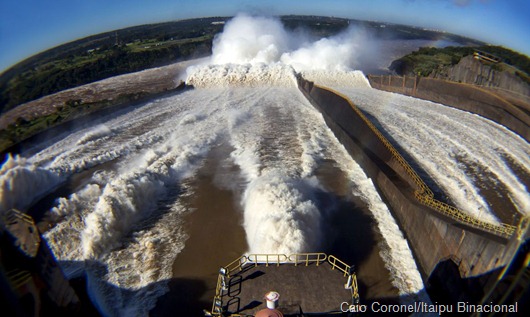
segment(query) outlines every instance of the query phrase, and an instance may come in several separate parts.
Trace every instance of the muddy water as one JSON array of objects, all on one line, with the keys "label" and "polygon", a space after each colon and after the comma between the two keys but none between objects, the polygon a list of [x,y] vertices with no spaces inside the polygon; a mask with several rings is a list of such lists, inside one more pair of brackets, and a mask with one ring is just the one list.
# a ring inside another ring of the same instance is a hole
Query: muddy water
[{"label": "muddy water", "polygon": [[220,155],[223,151],[218,148],[211,152],[204,165],[199,171],[192,186],[197,188],[194,196],[188,198],[192,211],[186,217],[186,230],[189,236],[186,242],[186,248],[178,255],[173,267],[174,277],[189,276],[215,276],[219,268],[227,264],[247,251],[248,247],[246,241],[245,232],[242,226],[242,212],[236,196],[232,190],[221,183],[228,179],[218,179],[237,168],[227,163],[226,158]]},{"label": "muddy water", "polygon": [[380,255],[383,238],[378,231],[372,215],[365,203],[360,199],[352,195],[348,188],[349,179],[330,161],[326,161],[317,168],[316,175],[323,187],[333,193],[333,211],[328,220],[328,234],[327,253],[335,255],[347,263],[355,266],[361,295],[364,300],[373,300],[381,298],[398,298],[398,292],[390,283],[390,274]]},{"label": "muddy water", "polygon": [[[186,231],[189,237],[182,252],[178,255],[173,266],[173,280],[169,282],[170,291],[159,300],[156,308],[151,312],[151,316],[162,316],[170,314],[174,316],[201,316],[203,309],[210,309],[215,290],[218,269],[237,258],[248,250],[242,217],[241,194],[246,185],[239,177],[239,170],[229,160],[229,148],[220,146],[211,152],[191,184],[195,193],[192,197],[187,198],[192,210],[186,217],[185,224]],[[359,284],[363,299],[368,301],[383,298],[398,298],[398,292],[390,282],[390,274],[379,254],[382,238],[366,205],[350,192],[348,179],[333,160],[323,160],[314,172],[324,190],[316,195],[318,200],[316,204],[324,215],[325,240],[322,245],[322,252],[335,255],[347,263],[356,266]]]},{"label": "muddy water", "polygon": [[[134,113],[113,119],[108,125],[114,127],[99,137],[110,141],[97,140],[99,145],[82,144],[76,139],[59,144],[40,156],[43,162],[52,162],[66,172],[77,166],[82,170],[88,166],[86,173],[80,173],[70,179],[65,191],[75,191],[102,169],[112,186],[99,187],[103,192],[88,192],[82,199],[91,203],[85,207],[70,198],[71,204],[64,206],[64,215],[74,214],[50,238],[56,245],[57,250],[65,250],[64,239],[72,240],[71,251],[80,253],[74,257],[63,251],[63,259],[85,260],[80,251],[80,242],[90,242],[85,250],[92,250],[92,242],[109,249],[101,263],[109,272],[105,275],[97,271],[93,292],[101,295],[99,299],[108,310],[120,315],[133,311],[143,311],[156,300],[157,305],[149,314],[153,316],[202,316],[202,309],[210,309],[215,289],[218,269],[248,251],[247,234],[242,225],[242,193],[248,190],[255,195],[267,196],[267,187],[253,188],[246,181],[265,181],[274,174],[272,190],[279,191],[283,181],[290,187],[285,192],[303,190],[311,192],[281,212],[288,214],[307,199],[316,206],[310,212],[320,212],[317,244],[311,244],[311,250],[332,254],[357,267],[362,299],[396,298],[397,292],[385,263],[383,240],[376,224],[374,210],[368,210],[367,204],[377,206],[377,199],[371,198],[365,175],[357,171],[339,144],[327,134],[322,118],[303,103],[298,103],[298,93],[276,89],[272,91],[249,90],[219,91],[193,91],[147,105]],[[128,220],[124,215],[111,213],[122,208],[110,208],[110,215],[105,214],[100,204],[119,197],[126,203],[137,198],[159,200],[158,209],[147,215],[130,220],[128,227],[103,241],[90,239],[92,230],[107,237],[101,224],[111,220],[117,224]],[[262,160],[258,176],[253,176],[253,170],[235,149],[248,149],[249,153]],[[199,151],[190,162],[192,169],[177,159],[186,158],[187,144],[197,144],[204,152]],[[252,204],[251,216],[268,214],[265,199]],[[97,222],[85,220],[77,215],[79,208],[84,216],[98,209]],[[97,127],[79,136],[83,140],[97,137],[101,131]],[[59,150],[70,148],[75,155],[62,155],[58,161],[53,158]],[[162,167],[170,165],[179,167],[175,174],[167,173]],[[161,190],[146,197],[143,192],[151,188]],[[183,170],[194,174],[175,180]],[[122,245],[115,248],[109,244],[120,238]],[[311,185],[299,189],[297,179],[302,179],[303,187],[311,180]],[[185,115],[187,119],[176,125],[174,119]],[[113,156],[106,152],[113,153],[124,144],[124,150]],[[77,232],[70,233],[72,225],[80,227]],[[305,224],[299,231],[312,232]],[[95,158],[97,167],[90,169],[90,164]],[[286,175],[276,176],[275,171],[285,171]],[[226,130],[225,122],[231,123],[232,130]],[[314,175],[321,184],[313,186]],[[243,99],[251,93],[253,102]],[[277,192],[273,199],[285,199]],[[156,278],[162,270],[165,277]],[[311,175],[302,176],[302,169]],[[150,162],[156,156],[156,165]]]},{"label": "muddy water", "polygon": [[177,257],[173,265],[173,278],[169,283],[170,291],[159,299],[157,305],[150,315],[155,316],[203,316],[202,309],[211,309],[211,304],[214,297],[218,270],[243,254],[248,250],[244,228],[242,226],[242,211],[236,189],[241,182],[235,175],[239,175],[238,168],[227,160],[228,148],[218,147],[211,151],[204,164],[190,185],[194,190],[194,195],[186,199],[186,205],[190,206],[191,211],[185,218],[185,230],[189,238],[185,241],[185,248]]}]

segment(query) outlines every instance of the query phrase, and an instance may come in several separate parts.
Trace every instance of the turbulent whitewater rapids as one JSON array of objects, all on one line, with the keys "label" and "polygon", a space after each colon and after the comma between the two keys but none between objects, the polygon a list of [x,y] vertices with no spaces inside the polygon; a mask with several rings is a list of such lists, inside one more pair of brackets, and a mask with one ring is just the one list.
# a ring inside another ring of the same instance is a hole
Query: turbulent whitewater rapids
[{"label": "turbulent whitewater rapids", "polygon": [[[289,47],[289,35],[273,19],[251,18],[243,16],[228,23],[224,33],[217,38],[211,63],[190,68],[184,78],[196,88],[100,118],[90,128],[79,128],[44,144],[38,152],[9,158],[0,171],[2,212],[12,207],[23,209],[37,203],[42,196],[51,195],[57,200],[48,212],[54,224],[44,235],[69,278],[86,272],[90,295],[103,314],[110,316],[146,316],[155,305],[158,298],[168,290],[168,283],[174,275],[201,278],[190,273],[205,257],[187,266],[179,264],[192,239],[196,238],[228,252],[235,251],[220,241],[212,241],[209,231],[190,232],[186,222],[189,215],[202,211],[190,201],[201,191],[201,175],[212,156],[220,171],[213,171],[219,179],[227,173],[237,174],[220,183],[237,197],[228,213],[243,220],[233,225],[244,229],[247,248],[236,252],[283,253],[325,251],[335,243],[338,229],[329,227],[341,211],[335,201],[342,199],[361,209],[373,220],[374,227],[366,231],[375,236],[367,243],[371,253],[360,256],[360,277],[372,282],[367,294],[371,296],[416,294],[423,289],[423,283],[405,239],[373,184],[327,128],[321,115],[308,102],[296,88],[296,76],[302,75],[324,85],[353,87],[370,96],[382,94],[371,89],[362,73],[354,71],[357,43],[352,41],[337,45],[345,36]],[[436,121],[418,111],[416,120],[436,125]],[[339,223],[348,229],[366,226],[371,223],[345,223],[341,218]],[[345,244],[343,253],[355,254],[360,246]],[[204,198],[205,211],[216,208],[216,201]],[[413,138],[402,137],[397,140],[405,147]],[[333,47],[340,47],[339,58],[335,58]],[[248,30],[251,34],[234,34],[240,30]],[[224,265],[213,258],[213,266]],[[385,294],[377,287],[391,289]],[[258,27],[246,27],[249,23],[257,23]],[[223,227],[227,232],[238,229]],[[350,38],[356,34],[348,30]]]},{"label": "turbulent whitewater rapids", "polygon": [[[385,206],[360,168],[349,156],[327,128],[321,116],[304,98],[295,86],[295,73],[292,67],[277,65],[270,68],[218,66],[245,78],[242,82],[253,82],[253,88],[232,86],[226,89],[211,72],[217,67],[207,66],[199,72],[206,73],[201,78],[204,88],[187,91],[175,96],[153,101],[120,115],[100,119],[94,127],[75,131],[27,159],[13,158],[3,167],[2,180],[5,188],[20,189],[27,188],[30,192],[4,191],[12,200],[2,199],[4,209],[11,207],[25,208],[32,198],[37,200],[46,193],[30,188],[56,188],[81,171],[87,171],[76,182],[70,195],[59,197],[50,213],[57,223],[45,236],[67,274],[71,277],[85,271],[89,280],[89,292],[103,313],[114,316],[145,315],[167,289],[164,282],[172,277],[172,264],[185,247],[188,236],[183,226],[184,216],[191,212],[186,197],[194,194],[193,180],[209,151],[216,147],[228,148],[229,155],[219,159],[239,167],[244,184],[232,188],[240,199],[239,206],[250,252],[271,253],[290,253],[322,250],[329,243],[325,228],[326,220],[334,210],[332,205],[323,206],[317,196],[329,191],[314,173],[322,162],[331,162],[347,180],[348,195],[355,196],[380,215],[377,219],[393,226],[387,229],[397,247],[381,242],[382,253],[392,274],[392,283],[403,293],[415,293],[423,288],[418,272],[407,268],[415,266],[406,243]],[[281,79],[283,89],[267,82],[272,77]],[[413,276],[399,277],[399,266]],[[205,231],[203,239],[209,239]]]},{"label": "turbulent whitewater rapids", "polygon": [[386,131],[390,136],[412,159],[430,180],[430,188],[441,188],[443,195],[447,195],[454,205],[471,215],[481,220],[496,224],[503,222],[517,225],[513,222],[517,215],[526,215],[530,210],[530,197],[527,189],[529,170],[523,166],[530,166],[530,147],[524,139],[496,123],[477,115],[431,102],[361,87],[342,87],[335,85],[337,90],[345,94],[374,120],[381,130]]}]

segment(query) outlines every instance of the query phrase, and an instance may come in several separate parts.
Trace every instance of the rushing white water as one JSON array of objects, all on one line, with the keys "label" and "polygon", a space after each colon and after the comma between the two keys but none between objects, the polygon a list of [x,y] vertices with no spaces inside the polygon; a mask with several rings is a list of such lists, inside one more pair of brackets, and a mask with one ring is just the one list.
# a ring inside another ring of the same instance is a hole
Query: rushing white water
[{"label": "rushing white water", "polygon": [[234,64],[195,66],[188,68],[188,75],[186,84],[199,88],[216,87],[254,87],[258,86],[289,87],[295,88],[297,84],[295,72],[291,67],[283,64],[266,64],[260,63],[258,64]]},{"label": "rushing white water", "polygon": [[[393,136],[452,197],[464,210],[487,209],[487,204],[470,180],[462,172],[458,160],[463,158],[481,163],[505,183],[521,210],[528,210],[528,197],[525,189],[496,152],[523,161],[523,166],[530,166],[528,146],[493,124],[476,116],[450,114],[453,110],[416,100],[372,90],[362,72],[352,71],[361,56],[359,40],[363,36],[350,30],[339,36],[312,42],[285,31],[276,19],[241,16],[228,23],[224,33],[216,38],[211,63],[188,69],[187,82],[197,88],[101,118],[92,127],[76,129],[28,157],[9,157],[0,170],[1,212],[13,207],[25,208],[59,186],[71,183],[71,193],[65,197],[59,197],[49,212],[56,225],[44,235],[69,278],[81,273],[87,274],[89,293],[101,311],[108,316],[147,316],[159,297],[167,291],[167,282],[172,276],[172,264],[186,245],[187,234],[183,225],[185,213],[192,212],[185,198],[194,194],[193,181],[211,149],[220,146],[231,150],[229,159],[238,166],[246,182],[242,188],[234,188],[241,200],[249,253],[289,253],[321,251],[327,240],[323,227],[331,210],[321,210],[316,195],[326,191],[314,174],[321,161],[332,161],[347,177],[349,194],[360,198],[371,212],[381,235],[380,254],[391,276],[391,282],[402,296],[419,294],[418,300],[430,301],[421,294],[424,287],[407,242],[384,202],[380,198],[372,182],[327,128],[323,119],[296,88],[296,70],[317,83],[341,88],[362,108],[380,121],[381,126]],[[466,136],[470,126],[478,133],[479,140]]]},{"label": "rushing white water", "polygon": [[[328,211],[319,210],[315,192],[324,190],[313,173],[320,160],[335,160],[350,177],[352,192],[362,198],[373,212],[387,241],[382,256],[393,276],[393,284],[404,294],[414,293],[424,288],[407,245],[396,225],[385,228],[383,224],[394,221],[371,183],[326,127],[322,117],[293,86],[282,88],[273,83],[279,80],[294,83],[293,68],[277,65],[248,71],[248,67],[236,67],[230,70],[261,86],[224,88],[225,84],[207,71],[202,78],[203,88],[184,92],[175,96],[157,100],[119,115],[103,118],[94,127],[77,130],[29,158],[10,158],[1,169],[6,184],[15,182],[14,188],[24,188],[28,183],[43,178],[47,183],[39,188],[51,190],[79,172],[91,171],[68,197],[60,197],[50,212],[58,224],[44,235],[69,277],[85,271],[89,279],[89,292],[101,311],[107,316],[145,316],[167,289],[165,282],[172,277],[171,264],[185,246],[186,234],[182,228],[183,217],[189,207],[182,203],[182,192],[175,187],[185,187],[185,195],[193,195],[193,188],[186,187],[212,146],[222,144],[233,148],[230,158],[237,164],[248,183],[241,194],[247,240],[252,253],[289,253],[319,251],[325,240],[322,225]],[[17,206],[17,201],[36,199],[47,192],[12,192],[10,205]],[[22,181],[14,176],[21,167],[30,176]],[[258,79],[249,78],[253,73]]]},{"label": "rushing white water", "polygon": [[[46,237],[57,258],[62,261],[66,273],[72,275],[84,270],[90,278],[90,295],[97,300],[98,308],[107,316],[144,316],[154,306],[157,297],[167,291],[164,281],[172,277],[171,267],[176,255],[183,249],[186,234],[182,229],[182,216],[189,208],[181,203],[182,193],[175,187],[186,188],[186,179],[193,177],[195,170],[201,166],[201,161],[223,130],[223,126],[214,124],[220,118],[209,105],[219,94],[210,92],[201,93],[189,92],[168,99],[158,100],[120,116],[107,118],[104,126],[112,127],[112,133],[99,133],[101,126],[82,130],[72,134],[35,155],[31,160],[43,169],[60,175],[64,178],[80,170],[100,166],[107,163],[111,164],[95,172],[69,197],[61,198],[51,212],[59,222],[54,228],[46,233]],[[63,148],[67,153],[58,155]],[[193,194],[191,189],[186,194]]]},{"label": "rushing white water", "polygon": [[55,188],[59,184],[61,180],[59,176],[28,161],[25,158],[18,156],[13,157],[10,153],[0,169],[0,216],[10,209],[15,208],[22,210],[28,207],[37,199],[45,194],[51,189]]},{"label": "rushing white water", "polygon": [[521,213],[530,212],[530,198],[527,188],[508,164],[507,160],[516,162],[530,174],[530,146],[525,140],[500,125],[476,115],[431,102],[392,93],[361,87],[340,87],[334,87],[351,98],[353,102],[377,120],[379,125],[428,173],[458,207],[476,217],[494,223],[499,222],[487,200],[482,196],[476,178],[469,173],[469,168],[486,171],[493,176],[479,175],[487,182],[494,184],[502,184],[508,190],[510,198]]},{"label": "rushing white water", "polygon": [[306,71],[301,72],[303,78],[323,86],[328,87],[342,86],[357,87],[370,87],[369,81],[361,71],[319,71],[310,70]]},{"label": "rushing white water", "polygon": [[[362,199],[367,205],[377,223],[378,230],[384,238],[380,245],[380,255],[383,259],[386,267],[389,271],[391,275],[391,281],[401,295],[412,295],[420,293],[424,287],[422,279],[418,270],[407,241],[387,206],[381,199],[376,190],[372,180],[367,177],[361,167],[354,161],[348,158],[344,149],[337,148],[336,151],[341,154],[339,162],[343,170],[348,171],[348,175],[352,182],[352,193]],[[431,300],[425,295],[421,293],[419,299],[425,302],[429,302]]]},{"label": "rushing white water", "polygon": [[223,32],[214,39],[211,63],[216,65],[233,64],[270,64],[280,62],[285,65],[291,65],[296,71],[311,70],[346,71],[355,69],[358,65],[372,55],[378,53],[374,43],[362,29],[349,28],[338,34],[328,38],[312,39],[302,32],[294,32],[286,30],[278,19],[267,17],[258,17],[241,14],[227,22]]}]

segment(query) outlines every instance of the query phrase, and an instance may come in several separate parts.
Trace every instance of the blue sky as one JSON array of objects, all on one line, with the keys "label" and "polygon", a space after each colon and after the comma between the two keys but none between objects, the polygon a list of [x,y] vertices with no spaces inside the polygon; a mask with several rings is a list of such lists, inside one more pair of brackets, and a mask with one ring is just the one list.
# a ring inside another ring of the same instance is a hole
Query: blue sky
[{"label": "blue sky", "polygon": [[240,12],[262,13],[267,15],[304,14],[332,16],[399,23],[443,30],[485,41],[497,45],[502,45],[530,56],[530,1],[526,0],[319,0],[300,0],[294,1],[282,0],[260,1],[236,0],[57,0],[50,1],[35,0],[0,0],[0,71],[32,55],[57,45],[90,35],[135,25],[206,16],[230,16]]}]

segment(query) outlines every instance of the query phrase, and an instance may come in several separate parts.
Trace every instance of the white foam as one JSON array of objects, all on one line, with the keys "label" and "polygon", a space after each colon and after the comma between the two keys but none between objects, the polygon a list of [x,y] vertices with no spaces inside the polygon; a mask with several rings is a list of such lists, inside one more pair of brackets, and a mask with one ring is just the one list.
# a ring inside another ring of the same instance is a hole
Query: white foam
[{"label": "white foam", "polygon": [[[313,252],[318,251],[322,241],[321,220],[321,211],[316,207],[314,193],[319,188],[318,181],[310,175],[320,154],[315,148],[319,145],[313,139],[318,133],[305,134],[307,128],[311,129],[314,125],[313,119],[315,111],[301,96],[296,89],[259,88],[252,90],[255,99],[250,102],[240,102],[233,96],[228,118],[230,143],[234,149],[230,156],[240,168],[248,183],[244,191],[241,203],[244,210],[244,224],[250,253],[282,253]],[[234,93],[240,98],[252,91],[247,89],[234,89]],[[271,122],[269,114],[274,115],[275,120]],[[298,115],[306,110],[310,114]]]},{"label": "white foam", "polygon": [[[193,175],[225,126],[217,124],[225,114],[211,107],[212,101],[218,98],[223,91],[188,92],[169,98],[151,103],[123,115],[109,118],[104,126],[112,126],[113,133],[83,143],[78,141],[89,135],[96,135],[89,128],[73,134],[35,155],[31,161],[44,165],[51,170],[58,170],[66,175],[72,173],[81,166],[97,166],[107,161],[103,151],[114,149],[119,153],[111,169],[94,172],[86,184],[68,197],[60,198],[51,214],[59,223],[46,234],[46,238],[68,276],[76,276],[81,269],[87,271],[91,277],[90,292],[98,302],[98,306],[109,316],[139,315],[146,316],[156,303],[156,298],[168,290],[164,282],[171,278],[173,261],[184,246],[186,235],[182,228],[182,215],[186,208],[178,199],[169,206],[160,205],[161,201],[165,201],[175,188],[186,188],[182,182]],[[71,154],[53,158],[63,147]],[[85,267],[83,263],[100,263],[94,266]],[[168,210],[159,215],[160,208]],[[99,266],[106,267],[106,272],[100,270]]]},{"label": "white foam", "polygon": [[495,179],[485,179],[491,183],[500,182],[507,188],[514,203],[521,213],[530,212],[530,198],[527,188],[506,162],[505,157],[510,157],[529,173],[530,159],[530,145],[520,137],[500,125],[476,115],[431,102],[372,89],[336,87],[338,90],[348,95],[355,104],[378,120],[381,125],[396,141],[435,181],[459,208],[473,216],[492,223],[499,223],[488,202],[484,199],[474,177],[486,177],[480,175],[471,177],[468,169],[479,168],[493,174]]},{"label": "white foam", "polygon": [[124,175],[113,181],[105,187],[93,213],[89,214],[85,221],[86,227],[83,231],[82,240],[84,259],[97,258],[106,251],[120,245],[120,240],[124,234],[128,233],[131,228],[138,220],[149,215],[156,205],[157,200],[164,192],[164,186],[163,182],[153,175],[147,175],[137,172]]},{"label": "white foam", "polygon": [[252,17],[245,14],[241,14],[226,23],[223,32],[214,39],[212,51],[213,53],[212,62],[215,64],[233,64],[262,63],[269,64],[278,61],[283,53],[289,49],[289,35],[278,19],[263,17]]},{"label": "white foam", "polygon": [[49,246],[58,260],[62,261],[61,267],[67,278],[72,278],[78,276],[81,271],[85,269],[83,260],[85,260],[83,252],[81,235],[86,227],[85,220],[88,214],[92,211],[98,200],[101,194],[101,186],[98,184],[88,184],[75,193],[71,194],[68,198],[62,197],[58,199],[58,204],[53,208],[49,214],[56,223],[54,227],[45,232],[44,236],[47,241]]},{"label": "white foam", "polygon": [[77,214],[81,212],[85,209],[91,208],[92,206],[97,200],[101,194],[101,190],[99,184],[88,184],[75,193],[71,194],[69,198],[61,197],[57,200],[57,205],[51,209],[49,214],[54,218],[55,222],[59,222],[61,218],[67,217],[73,214]]},{"label": "white foam", "polygon": [[336,70],[332,71],[326,70],[310,70],[306,71],[301,72],[302,77],[319,85],[331,87],[371,87],[368,80],[365,76],[361,71],[344,71]]},{"label": "white foam", "polygon": [[[321,224],[326,211],[318,210],[314,196],[317,191],[323,191],[313,174],[321,159],[337,159],[337,142],[326,127],[322,117],[304,98],[297,89],[276,87],[238,88],[197,89],[147,104],[128,113],[109,118],[101,124],[112,128],[112,133],[93,137],[86,143],[78,141],[89,135],[98,135],[89,128],[74,133],[29,159],[43,170],[53,170],[68,175],[80,168],[102,164],[115,156],[112,168],[94,173],[87,184],[68,197],[60,198],[53,212],[60,222],[45,236],[69,277],[84,269],[90,277],[89,290],[103,312],[110,316],[146,316],[160,295],[167,291],[165,283],[172,275],[172,263],[185,244],[186,236],[182,224],[182,215],[187,209],[178,198],[165,213],[149,218],[160,209],[159,203],[164,200],[173,186],[181,186],[185,179],[192,177],[212,145],[227,142],[234,148],[231,155],[249,183],[241,188],[244,222],[251,252],[286,252],[319,251],[323,238]],[[401,261],[384,259],[393,265]],[[351,175],[352,181],[361,176]]]},{"label": "white foam", "polygon": [[22,211],[44,195],[52,191],[63,181],[59,176],[52,172],[41,168],[27,161],[24,157],[8,155],[0,170],[0,217],[5,212],[12,208],[16,208]]},{"label": "white foam", "polygon": [[158,297],[169,291],[166,282],[172,278],[172,265],[177,254],[181,252],[184,247],[184,242],[187,238],[181,218],[187,208],[177,203],[157,221],[151,224],[148,228],[139,230],[126,240],[127,248],[119,248],[108,253],[102,258],[105,264],[106,273],[98,272],[92,276],[92,283],[88,286],[91,293],[99,297],[100,310],[106,312],[105,316],[148,316],[150,310],[154,308]]},{"label": "white foam", "polygon": [[54,213],[66,218],[45,234],[46,238],[56,257],[62,261],[61,266],[67,277],[71,278],[79,275],[81,271],[86,271],[89,280],[88,290],[99,309],[107,316],[147,316],[149,312],[156,304],[156,299],[167,291],[164,281],[170,280],[172,273],[172,264],[177,254],[183,249],[186,236],[182,224],[181,215],[187,209],[178,203],[173,206],[155,222],[150,222],[148,229],[138,228],[132,236],[119,238],[118,233],[114,236],[121,244],[126,246],[105,253],[101,253],[98,261],[87,262],[82,248],[83,231],[87,230],[85,223],[89,214],[96,204],[101,194],[101,190],[97,184],[90,184],[68,198],[61,201]]},{"label": "white foam", "polygon": [[[295,102],[296,98],[288,91],[269,93],[269,103],[259,102],[260,106],[246,109],[239,104],[238,118],[246,118],[250,121],[240,120],[230,131],[231,144],[235,149],[231,156],[249,182],[241,199],[244,210],[244,223],[250,253],[290,253],[319,250],[323,241],[317,239],[322,236],[321,222],[327,211],[318,210],[312,196],[318,190],[323,190],[312,174],[320,159],[336,160],[351,181],[352,194],[358,196],[366,203],[373,214],[383,238],[380,247],[382,251],[381,255],[391,275],[391,281],[401,295],[409,295],[413,298],[429,301],[428,297],[422,294],[418,295],[424,288],[423,282],[407,242],[384,202],[380,198],[371,180],[367,178],[361,168],[348,154],[344,148],[326,126],[323,117],[304,100],[299,103]],[[277,115],[274,123],[263,120],[268,109],[276,104],[287,112],[297,113],[289,123],[291,129],[283,130],[277,122],[282,120],[282,115]],[[260,143],[264,142],[264,138],[278,140],[270,146],[269,150],[285,148],[286,152],[279,151],[281,159],[277,161],[267,155],[260,147]],[[297,138],[289,139],[289,134],[295,134]],[[289,103],[289,109],[281,106]],[[243,115],[247,110],[250,115]]]},{"label": "white foam", "polygon": [[313,202],[314,198],[311,194],[316,186],[315,180],[307,179],[291,179],[277,169],[257,178],[250,183],[245,191],[243,199],[244,209],[244,224],[247,235],[247,241],[250,247],[249,253],[262,254],[272,253],[287,254],[306,252],[314,252],[319,249],[322,237],[320,212]]},{"label": "white foam", "polygon": [[[154,148],[130,157],[127,163],[122,166],[117,177],[111,180],[104,188],[94,211],[86,219],[86,228],[83,233],[83,248],[85,258],[97,257],[106,251],[115,247],[122,236],[131,230],[132,226],[141,219],[147,217],[156,206],[157,202],[166,195],[166,187],[191,176],[200,163],[197,159],[206,155],[211,144],[217,137],[220,127],[208,128],[212,124],[211,120],[216,120],[214,115],[207,121],[196,121],[192,127],[185,123],[174,128],[175,130],[166,141]],[[185,118],[197,117],[189,113]],[[193,139],[193,143],[188,142]]]},{"label": "white foam", "polygon": [[383,239],[379,246],[381,250],[380,254],[391,276],[391,281],[398,291],[400,295],[409,295],[413,297],[420,296],[423,301],[429,301],[428,296],[420,293],[424,290],[424,285],[408,243],[388,208],[379,195],[371,179],[368,178],[362,169],[348,154],[342,145],[336,140],[329,150],[333,152],[335,158],[339,164],[340,168],[346,173],[351,181],[352,194],[361,198],[367,205],[377,224],[378,230],[381,234]]},{"label": "white foam", "polygon": [[78,140],[76,145],[83,145],[86,143],[109,136],[112,132],[112,130],[105,125],[99,125],[95,127],[94,128],[94,129],[89,130],[82,138]]},{"label": "white foam", "polygon": [[274,64],[270,65],[264,64],[225,64],[219,65],[194,66],[187,69],[188,77],[185,83],[198,88],[215,87],[254,87],[261,86],[292,87],[296,87],[296,79],[294,71],[291,67],[280,64]]},{"label": "white foam", "polygon": [[[301,124],[297,126],[298,138],[302,148],[302,152],[300,156],[301,164],[301,177],[308,177],[312,175],[317,167],[319,161],[325,158],[325,155],[328,141],[325,132],[320,129],[311,129],[307,124]],[[305,109],[300,109],[300,115],[308,118],[312,118],[310,111],[304,111]],[[317,122],[322,121],[322,118],[314,115],[316,113],[313,113],[314,120]]]},{"label": "white foam", "polygon": [[356,69],[356,66],[365,61],[365,57],[371,52],[378,52],[372,46],[372,42],[364,30],[351,27],[332,37],[315,40],[300,32],[292,32],[285,29],[279,19],[270,17],[254,17],[244,14],[240,14],[227,22],[222,33],[216,37],[213,43],[211,64],[273,64],[279,62],[294,67],[298,72],[306,70],[346,71]]}]

